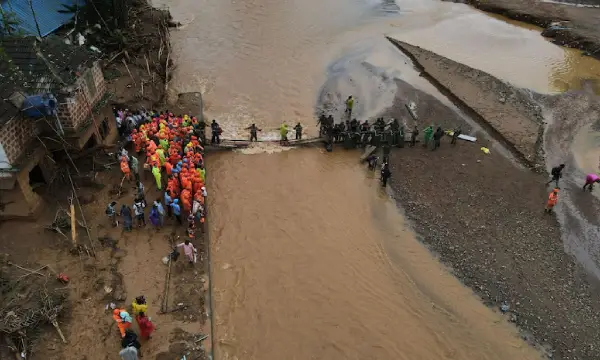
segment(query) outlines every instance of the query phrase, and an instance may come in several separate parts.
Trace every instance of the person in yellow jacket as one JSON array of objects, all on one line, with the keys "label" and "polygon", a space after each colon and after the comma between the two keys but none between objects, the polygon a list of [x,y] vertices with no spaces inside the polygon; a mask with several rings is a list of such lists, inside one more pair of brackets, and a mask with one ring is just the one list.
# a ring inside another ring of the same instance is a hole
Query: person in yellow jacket
[{"label": "person in yellow jacket", "polygon": [[287,135],[289,131],[287,124],[284,121],[280,127],[279,129],[281,138],[280,141],[280,143],[287,143],[288,140]]},{"label": "person in yellow jacket", "polygon": [[132,303],[132,313],[135,315],[139,314],[140,312],[147,313],[148,307],[145,297],[143,295],[141,296],[136,297]]},{"label": "person in yellow jacket", "polygon": [[161,167],[164,166],[165,162],[166,159],[164,150],[162,147],[162,145],[161,145],[156,149],[155,153],[157,154],[159,161]]},{"label": "person in yellow jacket", "polygon": [[155,179],[157,187],[158,190],[162,190],[161,183],[161,173],[160,169],[156,166],[153,166],[152,171],[152,173]]}]

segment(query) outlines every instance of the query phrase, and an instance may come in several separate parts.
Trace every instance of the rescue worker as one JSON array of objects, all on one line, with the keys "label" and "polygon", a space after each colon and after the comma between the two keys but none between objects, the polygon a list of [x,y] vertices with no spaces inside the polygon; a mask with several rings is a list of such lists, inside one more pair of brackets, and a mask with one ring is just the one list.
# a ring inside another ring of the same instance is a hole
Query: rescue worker
[{"label": "rescue worker", "polygon": [[346,108],[345,113],[347,114],[348,118],[351,118],[354,102],[354,100],[352,96],[349,96],[346,101]]},{"label": "rescue worker", "polygon": [[600,178],[598,175],[594,174],[588,174],[586,177],[584,187],[583,185],[583,190],[585,190],[587,186],[588,187],[590,192],[593,190],[593,185],[596,183],[600,183]]},{"label": "rescue worker", "polygon": [[160,191],[162,190],[161,181],[161,173],[160,169],[156,166],[153,166],[152,169],[152,173],[155,179],[156,185],[158,190]]},{"label": "rescue worker", "polygon": [[434,145],[432,151],[433,151],[440,147],[441,141],[442,136],[443,138],[444,133],[441,127],[438,127],[434,134],[433,135]]},{"label": "rescue worker", "polygon": [[262,131],[262,129],[257,128],[255,124],[253,123],[252,125],[247,128],[246,129],[246,130],[250,130],[250,142],[255,141],[257,141],[257,131]]},{"label": "rescue worker", "polygon": [[123,173],[125,178],[126,178],[129,182],[131,178],[130,174],[131,172],[129,166],[128,161],[126,156],[121,156],[120,166],[121,170]]},{"label": "rescue worker", "polygon": [[212,137],[211,138],[211,144],[220,144],[220,136],[222,131],[218,123],[213,119],[212,123],[211,124]]},{"label": "rescue worker", "polygon": [[294,128],[295,132],[295,139],[297,140],[301,140],[302,138],[302,130],[303,130],[302,126],[299,121]]},{"label": "rescue worker", "polygon": [[389,158],[391,150],[391,148],[388,143],[385,143],[382,148],[383,153],[383,157],[382,161],[387,164],[389,162]]},{"label": "rescue worker", "polygon": [[280,127],[279,129],[280,133],[280,144],[282,144],[282,145],[288,142],[287,134],[289,132],[287,124],[284,121]]},{"label": "rescue worker", "polygon": [[424,142],[423,147],[428,147],[429,143],[429,142],[432,138],[433,134],[433,125],[427,127],[423,130],[424,132]]},{"label": "rescue worker", "polygon": [[565,167],[565,164],[559,164],[561,165],[552,168],[551,171],[551,176],[552,176],[551,180],[546,183],[546,186],[550,184],[553,180],[555,183],[555,187],[559,187],[559,180],[562,176],[562,172]]},{"label": "rescue worker", "polygon": [[545,212],[547,213],[551,213],[553,208],[556,204],[558,199],[558,196],[559,188],[554,188],[554,189],[549,195],[547,203],[545,208]]},{"label": "rescue worker", "polygon": [[417,135],[418,137],[419,131],[417,125],[415,125],[412,132],[411,131],[410,147],[414,147],[416,143]]},{"label": "rescue worker", "polygon": [[451,142],[452,145],[455,145],[459,136],[463,133],[462,132],[461,126],[459,126],[453,130],[453,132]]},{"label": "rescue worker", "polygon": [[358,123],[357,119],[352,119],[352,121],[350,123],[350,131],[354,133],[357,132],[358,132],[359,126],[359,121]]},{"label": "rescue worker", "polygon": [[381,171],[381,181],[382,187],[386,187],[388,179],[391,177],[391,172],[387,163],[383,163]]}]

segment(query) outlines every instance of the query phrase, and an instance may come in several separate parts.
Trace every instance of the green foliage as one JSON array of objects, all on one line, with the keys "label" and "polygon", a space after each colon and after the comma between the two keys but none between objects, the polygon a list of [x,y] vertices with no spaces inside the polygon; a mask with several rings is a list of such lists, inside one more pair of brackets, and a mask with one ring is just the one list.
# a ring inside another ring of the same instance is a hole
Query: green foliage
[{"label": "green foliage", "polygon": [[7,11],[0,7],[0,36],[11,35],[18,35],[19,30],[18,29],[20,22],[15,13],[11,11]]},{"label": "green foliage", "polygon": [[63,9],[58,13],[73,14],[73,18],[71,22],[77,32],[83,33],[87,30],[92,29],[93,33],[87,36],[92,43],[114,47],[122,47],[125,42],[125,38],[122,33],[123,29],[126,27],[127,1],[121,0],[80,0],[78,4],[72,5],[63,5]]}]

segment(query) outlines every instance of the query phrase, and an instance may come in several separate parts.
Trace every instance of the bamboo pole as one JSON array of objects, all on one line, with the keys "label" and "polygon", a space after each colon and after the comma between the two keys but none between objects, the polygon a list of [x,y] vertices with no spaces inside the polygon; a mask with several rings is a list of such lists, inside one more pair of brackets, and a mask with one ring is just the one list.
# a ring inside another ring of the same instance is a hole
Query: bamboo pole
[{"label": "bamboo pole", "polygon": [[91,235],[85,219],[85,216],[83,210],[79,201],[77,195],[71,175],[69,170],[67,168],[67,174],[72,188],[73,194],[73,196],[77,203],[79,209],[81,213],[83,223],[84,223],[87,235],[92,249],[92,253],[95,258],[96,254],[95,249]]},{"label": "bamboo pole", "polygon": [[76,240],[76,226],[75,209],[74,205],[72,200],[71,199],[70,206],[70,210],[71,226],[71,230],[72,240],[73,246],[76,246],[77,241]]},{"label": "bamboo pole", "polygon": [[56,320],[52,320],[52,325],[54,326],[58,333],[63,343],[67,344],[67,341],[64,336]]}]

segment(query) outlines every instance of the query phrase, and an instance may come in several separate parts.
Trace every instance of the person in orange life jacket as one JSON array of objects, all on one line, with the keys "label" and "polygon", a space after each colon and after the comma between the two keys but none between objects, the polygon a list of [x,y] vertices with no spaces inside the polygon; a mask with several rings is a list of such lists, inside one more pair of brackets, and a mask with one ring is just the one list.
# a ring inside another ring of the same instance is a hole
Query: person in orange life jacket
[{"label": "person in orange life jacket", "polygon": [[558,199],[558,196],[559,188],[555,188],[549,195],[545,209],[546,214],[547,213],[551,213],[553,208],[556,204]]}]

